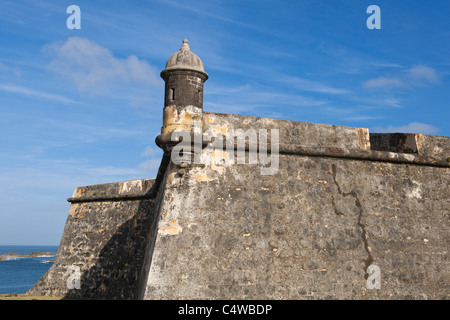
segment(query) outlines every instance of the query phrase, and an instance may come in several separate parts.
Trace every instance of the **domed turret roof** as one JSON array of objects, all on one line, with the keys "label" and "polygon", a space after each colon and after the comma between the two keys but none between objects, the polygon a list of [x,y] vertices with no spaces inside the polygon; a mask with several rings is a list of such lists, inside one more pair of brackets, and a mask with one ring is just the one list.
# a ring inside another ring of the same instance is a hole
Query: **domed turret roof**
[{"label": "domed turret roof", "polygon": [[173,54],[168,60],[166,64],[165,70],[163,72],[170,70],[181,69],[198,71],[206,74],[204,70],[203,64],[201,60],[197,55],[190,51],[187,39],[184,39],[180,50]]}]

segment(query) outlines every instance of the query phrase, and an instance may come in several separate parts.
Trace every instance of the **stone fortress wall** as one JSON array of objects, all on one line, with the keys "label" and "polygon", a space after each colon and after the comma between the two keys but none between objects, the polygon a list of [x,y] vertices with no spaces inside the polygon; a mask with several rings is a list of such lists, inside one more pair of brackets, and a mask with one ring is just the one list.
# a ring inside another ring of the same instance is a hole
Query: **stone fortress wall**
[{"label": "stone fortress wall", "polygon": [[[390,134],[370,133],[367,129],[207,112],[203,111],[203,84],[208,78],[201,62],[184,40],[182,48],[169,59],[161,75],[167,83],[161,133],[155,140],[164,152],[157,178],[75,188],[67,221],[55,263],[28,293],[89,298],[123,299],[447,299],[450,291],[449,239],[450,177],[450,138],[417,134]],[[176,161],[173,151],[178,145],[172,134],[187,132],[193,138],[184,151],[190,160]],[[278,155],[273,172],[262,174],[267,163],[249,161],[254,155],[259,161],[265,145],[269,155]],[[243,152],[244,158],[239,163],[239,152]],[[262,137],[260,129],[269,134]]]}]

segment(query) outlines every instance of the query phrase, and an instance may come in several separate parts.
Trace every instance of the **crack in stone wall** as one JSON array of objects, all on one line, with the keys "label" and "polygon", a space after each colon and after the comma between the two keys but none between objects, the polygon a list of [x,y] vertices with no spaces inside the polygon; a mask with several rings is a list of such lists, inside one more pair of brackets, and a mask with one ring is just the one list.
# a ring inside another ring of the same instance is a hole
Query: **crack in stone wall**
[{"label": "crack in stone wall", "polygon": [[[368,242],[368,238],[366,229],[366,225],[361,222],[362,218],[363,212],[361,203],[355,190],[348,192],[343,193],[336,179],[337,170],[335,164],[331,164],[333,180],[337,188],[338,194],[344,197],[350,196],[354,197],[356,206],[358,210],[358,215],[357,224],[361,231],[361,236],[364,247],[367,254],[367,259],[363,260],[365,264],[365,271],[366,271],[368,267],[372,264],[374,260],[372,256],[370,248]],[[332,196],[332,204],[335,212],[337,216],[342,216],[345,214],[337,209],[335,201],[334,196]],[[369,274],[365,273],[365,278],[366,280]]]}]

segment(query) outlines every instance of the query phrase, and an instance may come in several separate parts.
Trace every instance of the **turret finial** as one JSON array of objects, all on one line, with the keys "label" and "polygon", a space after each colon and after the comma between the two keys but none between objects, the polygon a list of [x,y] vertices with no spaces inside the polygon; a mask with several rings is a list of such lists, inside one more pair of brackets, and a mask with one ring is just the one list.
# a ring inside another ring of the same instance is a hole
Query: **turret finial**
[{"label": "turret finial", "polygon": [[185,39],[184,38],[182,46],[180,50],[189,50],[190,52],[189,44],[188,46],[188,41],[189,40]]}]

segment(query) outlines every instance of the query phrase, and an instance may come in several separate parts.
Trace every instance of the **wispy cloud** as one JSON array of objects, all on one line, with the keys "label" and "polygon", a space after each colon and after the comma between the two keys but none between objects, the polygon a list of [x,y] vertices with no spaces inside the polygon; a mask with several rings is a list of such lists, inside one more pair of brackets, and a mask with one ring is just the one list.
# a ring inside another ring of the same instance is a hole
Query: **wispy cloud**
[{"label": "wispy cloud", "polygon": [[215,10],[208,11],[199,9],[199,7],[193,4],[186,4],[171,0],[165,0],[161,2],[167,5],[185,10],[196,13],[200,15],[211,17],[211,18],[224,21],[230,23],[244,27],[260,31],[266,31],[261,28],[254,25],[252,25],[233,19],[217,14],[219,10],[215,11]]},{"label": "wispy cloud", "polygon": [[44,126],[47,128],[51,128],[54,132],[58,132],[58,141],[64,142],[64,145],[70,145],[76,143],[90,143],[112,139],[118,139],[143,136],[148,134],[146,129],[140,127],[126,128],[117,126],[101,124],[96,123],[92,124],[67,121],[58,119],[45,118],[37,120],[40,126]]},{"label": "wispy cloud", "polygon": [[392,63],[387,63],[377,62],[373,62],[375,63],[371,63],[371,65],[376,67],[383,68],[404,68],[404,66],[398,64]]},{"label": "wispy cloud", "polygon": [[352,117],[345,118],[342,120],[351,121],[364,121],[378,119],[383,118],[379,116],[354,116]]},{"label": "wispy cloud", "polygon": [[351,91],[344,89],[338,88],[325,84],[321,82],[314,81],[298,77],[282,77],[280,81],[296,89],[303,91],[315,92],[320,93],[336,95],[347,94]]},{"label": "wispy cloud", "polygon": [[437,127],[427,124],[416,122],[412,122],[407,125],[398,126],[376,127],[371,128],[370,132],[392,133],[410,133],[431,134],[435,134],[439,132],[440,131]]},{"label": "wispy cloud", "polygon": [[358,107],[369,110],[374,109],[397,108],[403,108],[404,100],[390,95],[385,97],[381,97],[377,95],[372,97],[360,96],[353,97],[352,100],[356,102]]},{"label": "wispy cloud", "polygon": [[0,168],[5,173],[0,176],[0,191],[6,192],[10,189],[37,188],[44,190],[54,190],[63,189],[70,190],[77,186],[121,181],[142,178],[148,176],[151,170],[151,174],[156,174],[158,166],[155,159],[155,166],[140,166],[136,168],[130,167],[102,166],[95,166],[82,162],[58,162],[51,159],[44,160],[36,160],[34,167],[6,168]]},{"label": "wispy cloud", "polygon": [[436,84],[440,83],[440,78],[435,70],[429,67],[422,65],[416,65],[393,76],[383,76],[365,81],[364,86],[371,89],[384,88],[388,89],[397,88],[403,88]]},{"label": "wispy cloud", "polygon": [[146,62],[133,55],[123,59],[115,57],[110,50],[88,39],[75,37],[71,37],[64,42],[56,42],[46,46],[45,50],[52,58],[49,66],[51,70],[73,82],[79,91],[94,94],[106,92],[122,84],[159,86],[160,82],[157,75],[156,69]]},{"label": "wispy cloud", "polygon": [[247,84],[237,86],[216,86],[205,92],[204,107],[205,111],[235,113],[252,114],[260,116],[270,116],[274,114],[266,109],[282,105],[286,107],[281,114],[286,118],[286,113],[292,112],[291,107],[295,107],[310,108],[324,105],[328,102],[323,99],[319,99],[298,94],[276,91],[269,87]]},{"label": "wispy cloud", "polygon": [[401,108],[404,107],[400,104],[403,102],[399,99],[395,98],[388,98],[380,101],[380,105],[381,104],[385,106],[397,108]]},{"label": "wispy cloud", "polygon": [[213,84],[208,87],[208,89],[207,94],[212,95],[220,95],[227,94],[225,95],[243,92],[247,91],[248,92],[252,90],[251,85],[247,84],[239,86],[218,86]]},{"label": "wispy cloud", "polygon": [[406,74],[407,78],[410,78],[413,82],[414,80],[414,84],[436,84],[440,82],[440,79],[438,75],[435,70],[429,67],[422,65],[417,65],[408,70],[407,70]]},{"label": "wispy cloud", "polygon": [[366,81],[364,85],[368,88],[383,88],[390,87],[388,88],[397,87],[402,87],[406,84],[401,80],[397,78],[393,78],[379,77],[380,78],[371,79],[367,81]]},{"label": "wispy cloud", "polygon": [[161,158],[152,158],[154,159],[149,159],[141,163],[138,167],[138,169],[144,174],[141,176],[148,176],[148,172],[156,173],[159,167],[161,162]]},{"label": "wispy cloud", "polygon": [[37,90],[30,89],[22,86],[13,85],[5,84],[0,84],[0,90],[12,93],[22,94],[27,96],[39,98],[51,100],[64,103],[70,103],[79,104],[79,102],[73,100],[57,94],[49,93]]},{"label": "wispy cloud", "polygon": [[141,157],[147,157],[156,155],[160,155],[162,151],[158,148],[153,146],[147,146],[144,151],[140,156]]}]

